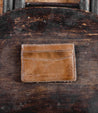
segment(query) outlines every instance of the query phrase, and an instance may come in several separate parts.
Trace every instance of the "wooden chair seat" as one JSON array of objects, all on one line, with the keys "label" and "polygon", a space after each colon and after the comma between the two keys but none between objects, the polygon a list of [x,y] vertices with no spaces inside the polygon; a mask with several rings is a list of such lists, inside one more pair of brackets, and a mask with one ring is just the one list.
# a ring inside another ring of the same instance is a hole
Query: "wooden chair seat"
[{"label": "wooden chair seat", "polygon": [[66,7],[79,8],[83,10],[90,11],[94,13],[98,14],[98,0],[0,0],[0,14],[4,13],[2,12],[7,13],[5,12],[10,11],[14,9],[23,8],[27,6],[29,5],[27,4],[31,4],[31,6],[36,6],[34,5],[38,6],[40,5],[42,6],[46,5],[44,6],[58,6],[56,7],[61,6]]}]

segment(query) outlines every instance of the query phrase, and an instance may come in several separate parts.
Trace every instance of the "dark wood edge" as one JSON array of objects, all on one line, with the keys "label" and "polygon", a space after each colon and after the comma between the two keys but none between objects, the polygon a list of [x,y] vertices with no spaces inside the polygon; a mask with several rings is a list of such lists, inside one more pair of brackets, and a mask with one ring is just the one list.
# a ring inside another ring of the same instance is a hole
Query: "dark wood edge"
[{"label": "dark wood edge", "polygon": [[77,3],[60,3],[46,2],[29,2],[31,3],[26,2],[25,5],[27,7],[31,7],[35,6],[33,7],[38,6],[45,6],[46,8],[46,6],[59,7],[63,7],[76,8],[80,9],[79,4]]}]

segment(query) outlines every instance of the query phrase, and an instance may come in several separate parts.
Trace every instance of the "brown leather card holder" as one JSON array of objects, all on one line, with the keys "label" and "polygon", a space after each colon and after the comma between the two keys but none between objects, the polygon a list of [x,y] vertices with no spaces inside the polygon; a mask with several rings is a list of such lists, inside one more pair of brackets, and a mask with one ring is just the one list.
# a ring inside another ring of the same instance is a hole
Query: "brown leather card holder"
[{"label": "brown leather card holder", "polygon": [[57,82],[57,81],[59,82],[76,81],[76,64],[75,53],[74,44],[23,44],[21,47],[21,80],[24,82]]}]

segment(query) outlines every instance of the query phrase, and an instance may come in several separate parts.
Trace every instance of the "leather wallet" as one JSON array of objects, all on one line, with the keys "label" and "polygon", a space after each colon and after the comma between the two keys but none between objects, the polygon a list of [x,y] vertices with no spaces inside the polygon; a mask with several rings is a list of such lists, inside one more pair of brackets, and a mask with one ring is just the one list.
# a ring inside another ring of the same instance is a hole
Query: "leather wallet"
[{"label": "leather wallet", "polygon": [[24,82],[59,82],[76,81],[76,66],[75,49],[74,44],[23,44],[21,47],[21,80]]}]

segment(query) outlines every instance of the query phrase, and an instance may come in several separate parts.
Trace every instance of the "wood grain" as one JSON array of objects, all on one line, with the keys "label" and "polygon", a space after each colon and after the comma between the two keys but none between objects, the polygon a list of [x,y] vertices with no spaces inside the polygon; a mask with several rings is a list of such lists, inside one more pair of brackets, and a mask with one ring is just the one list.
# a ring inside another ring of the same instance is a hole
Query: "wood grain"
[{"label": "wood grain", "polygon": [[89,12],[90,10],[90,0],[80,0],[80,9],[84,10]]},{"label": "wood grain", "polygon": [[[9,12],[0,17],[0,113],[27,113],[25,112],[34,113],[97,113],[98,109],[98,16],[91,13],[86,13],[82,11],[74,9],[64,8],[56,8],[35,7],[31,8],[28,8],[20,10]],[[77,62],[77,74],[78,78],[76,82],[70,83],[36,83],[28,84],[22,83],[20,79],[21,77],[21,62],[20,58],[21,44],[53,44],[55,43],[74,43],[76,48],[75,47]]]},{"label": "wood grain", "polygon": [[3,0],[3,11],[5,14],[8,10],[9,11],[13,10],[14,5],[13,7],[14,3],[13,0]]},{"label": "wood grain", "polygon": [[26,7],[25,6],[25,0],[16,0],[15,3],[15,9],[22,8]]},{"label": "wood grain", "polygon": [[0,0],[0,15],[4,14],[3,13],[3,0]]},{"label": "wood grain", "polygon": [[80,0],[25,0],[25,2],[30,2],[28,3],[33,2],[50,2],[63,3],[79,3]]},{"label": "wood grain", "polygon": [[98,15],[98,0],[92,0],[91,3],[91,8],[92,12]]}]

